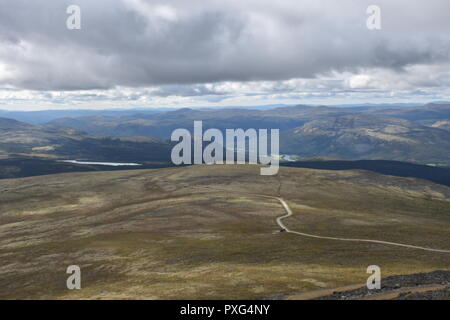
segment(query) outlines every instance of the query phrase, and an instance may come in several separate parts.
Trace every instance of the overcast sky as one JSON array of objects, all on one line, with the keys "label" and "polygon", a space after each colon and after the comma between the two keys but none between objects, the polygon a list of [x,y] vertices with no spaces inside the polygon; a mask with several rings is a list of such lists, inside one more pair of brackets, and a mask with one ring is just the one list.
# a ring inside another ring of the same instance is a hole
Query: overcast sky
[{"label": "overcast sky", "polygon": [[[403,102],[421,102],[450,99],[450,0],[338,0],[221,0],[168,0],[164,1],[130,0],[50,0],[40,1],[18,0],[0,0],[0,108],[17,109],[216,106],[306,103],[313,104]],[[71,30],[66,27],[67,7],[73,4],[81,7],[81,30]],[[369,5],[378,5],[381,9],[381,30],[369,30],[365,22],[369,16],[366,11]]]}]

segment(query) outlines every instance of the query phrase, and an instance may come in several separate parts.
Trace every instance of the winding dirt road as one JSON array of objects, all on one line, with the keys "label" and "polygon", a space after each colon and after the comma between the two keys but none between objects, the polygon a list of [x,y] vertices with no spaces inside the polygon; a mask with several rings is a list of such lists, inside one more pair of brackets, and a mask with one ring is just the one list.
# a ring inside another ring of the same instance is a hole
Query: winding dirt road
[{"label": "winding dirt road", "polygon": [[[352,242],[373,243],[378,244],[395,246],[427,251],[431,252],[446,253],[450,253],[450,250],[429,248],[425,247],[411,245],[386,241],[377,240],[369,239],[360,239],[346,238],[332,237],[322,236],[299,232],[297,231],[293,231],[286,227],[282,220],[289,217],[293,215],[293,213],[289,206],[284,199],[280,197],[251,193],[245,193],[249,195],[265,198],[275,199],[281,203],[285,210],[286,214],[277,218],[276,221],[281,229],[288,233],[296,234],[301,236],[319,239],[341,241]],[[220,189],[215,189],[222,192],[236,192],[230,190]]]},{"label": "winding dirt road", "polygon": [[281,216],[276,219],[277,224],[283,229],[287,232],[307,237],[322,239],[331,240],[343,241],[354,242],[361,242],[372,243],[395,246],[434,252],[446,253],[450,253],[450,250],[436,249],[424,247],[405,244],[377,240],[365,239],[356,239],[346,238],[330,237],[314,235],[295,231],[290,230],[283,224],[282,220],[293,215],[292,211],[284,199],[280,197],[273,197],[262,195],[260,196],[276,199],[280,202],[286,211],[286,215]]}]

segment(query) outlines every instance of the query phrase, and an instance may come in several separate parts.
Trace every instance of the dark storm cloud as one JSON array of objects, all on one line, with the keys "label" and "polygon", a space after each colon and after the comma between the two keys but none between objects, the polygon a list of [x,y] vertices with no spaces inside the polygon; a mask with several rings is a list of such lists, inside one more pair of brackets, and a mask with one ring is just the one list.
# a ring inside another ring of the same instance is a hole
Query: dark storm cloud
[{"label": "dark storm cloud", "polygon": [[[0,84],[19,88],[42,90],[64,90],[103,89],[119,86],[141,87],[167,85],[154,93],[161,96],[173,95],[190,96],[216,94],[201,86],[188,87],[184,85],[225,81],[282,80],[293,78],[310,78],[333,71],[353,71],[363,68],[378,67],[401,71],[406,65],[448,63],[450,48],[449,22],[450,3],[445,0],[417,1],[376,1],[382,10],[382,31],[369,31],[366,27],[366,7],[374,1],[327,0],[313,1],[286,0],[282,1],[251,0],[243,1],[191,0],[165,1],[125,0],[120,1],[100,0],[48,0],[44,1],[0,0]],[[66,26],[66,7],[71,4],[80,5],[82,15],[82,30],[68,30]]]}]

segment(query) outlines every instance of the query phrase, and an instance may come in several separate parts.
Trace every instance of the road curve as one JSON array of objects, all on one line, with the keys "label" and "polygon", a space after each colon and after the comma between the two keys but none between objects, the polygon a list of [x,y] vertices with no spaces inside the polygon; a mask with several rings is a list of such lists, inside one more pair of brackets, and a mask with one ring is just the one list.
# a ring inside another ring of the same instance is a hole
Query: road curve
[{"label": "road curve", "polygon": [[[289,217],[293,215],[292,211],[289,206],[284,199],[280,197],[251,193],[247,193],[243,192],[246,194],[264,198],[275,199],[279,201],[284,208],[286,212],[286,214],[277,218],[276,221],[280,228],[285,230],[285,232],[307,237],[319,239],[341,241],[352,242],[373,243],[378,244],[395,246],[427,251],[432,252],[446,253],[450,253],[450,250],[438,249],[424,247],[405,244],[386,241],[377,240],[369,239],[360,239],[346,238],[332,237],[322,236],[299,232],[293,231],[286,227],[282,220]],[[225,192],[238,192],[229,190],[215,188],[215,190]]]},{"label": "road curve", "polygon": [[332,240],[352,242],[362,242],[389,245],[408,248],[428,251],[435,252],[446,253],[450,253],[450,250],[436,249],[424,247],[405,244],[377,240],[365,239],[356,239],[346,238],[330,237],[314,235],[290,230],[285,226],[282,220],[292,215],[292,211],[284,199],[279,197],[272,197],[263,195],[263,197],[269,197],[277,200],[281,203],[285,210],[286,214],[277,218],[276,221],[280,228],[285,230],[286,232],[308,237],[320,239]]}]

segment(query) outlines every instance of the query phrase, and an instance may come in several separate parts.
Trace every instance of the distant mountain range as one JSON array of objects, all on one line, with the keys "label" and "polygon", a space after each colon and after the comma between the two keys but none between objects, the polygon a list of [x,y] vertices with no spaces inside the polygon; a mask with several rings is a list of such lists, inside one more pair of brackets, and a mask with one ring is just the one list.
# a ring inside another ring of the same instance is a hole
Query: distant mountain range
[{"label": "distant mountain range", "polygon": [[171,144],[157,139],[145,137],[122,138],[106,137],[94,137],[72,128],[66,128],[50,126],[37,126],[28,124],[11,119],[0,118],[0,158],[26,157],[30,157],[54,159],[81,159],[101,161],[144,161],[155,162],[162,161],[167,162],[170,158]]},{"label": "distant mountain range", "polygon": [[407,120],[382,117],[364,114],[358,114],[321,119],[311,121],[300,127],[290,130],[282,135],[281,144],[281,149],[285,153],[298,155],[303,158],[322,157],[351,160],[356,159],[383,159],[405,161],[427,164],[429,163],[446,165],[450,163],[450,131],[424,126]]},{"label": "distant mountain range", "polygon": [[450,165],[450,133],[449,128],[450,104],[429,104],[421,107],[365,106],[348,108],[319,106],[315,107],[302,105],[290,107],[283,107],[267,110],[232,109],[204,110],[183,109],[153,114],[138,113],[119,117],[107,116],[90,116],[55,119],[49,123],[54,126],[68,127],[83,131],[95,136],[107,136],[120,137],[141,136],[154,137],[167,140],[174,129],[181,128],[193,130],[193,120],[203,120],[204,129],[215,128],[222,130],[230,128],[269,128],[278,128],[281,132],[281,153],[295,155],[301,158],[327,158],[352,160],[359,159],[377,159],[407,161],[428,164]]},{"label": "distant mountain range", "polygon": [[231,108],[210,110],[203,110],[186,108],[173,111],[105,114],[91,114],[78,117],[65,117],[51,120],[45,126],[36,126],[8,119],[0,119],[0,154],[26,155],[107,161],[170,161],[170,151],[172,144],[168,141],[173,130],[181,127],[192,131],[194,120],[202,120],[204,129],[215,128],[222,130],[240,128],[244,129],[255,128],[280,129],[281,153],[294,156],[298,159],[393,160],[444,166],[450,166],[450,104],[429,104],[424,106],[401,107],[391,106],[332,107],[322,106],[317,107],[302,105],[264,110]]},{"label": "distant mountain range", "polygon": [[152,114],[168,110],[166,109],[148,109],[142,110],[138,109],[122,110],[111,109],[105,110],[85,110],[70,109],[66,110],[49,110],[27,111],[0,110],[0,118],[7,118],[14,119],[19,121],[37,125],[42,125],[46,124],[50,121],[56,119],[68,117],[79,117],[97,115],[115,116],[116,117],[135,114],[138,112],[142,112],[148,114]]},{"label": "distant mountain range", "polygon": [[129,136],[147,136],[165,139],[169,138],[172,131],[177,128],[191,128],[194,120],[202,120],[207,128],[213,127],[218,129],[235,128],[278,128],[282,130],[292,129],[311,121],[331,117],[354,115],[373,115],[388,118],[404,119],[431,126],[436,122],[450,119],[450,105],[436,104],[431,104],[420,107],[371,107],[365,106],[348,108],[319,106],[315,107],[303,105],[288,107],[282,107],[266,110],[232,108],[204,110],[186,108],[173,111],[167,111],[155,113],[141,112],[116,116],[105,114],[87,115],[79,117],[65,117],[51,120],[48,124],[65,127],[70,127],[87,132],[92,135],[124,137]]}]

